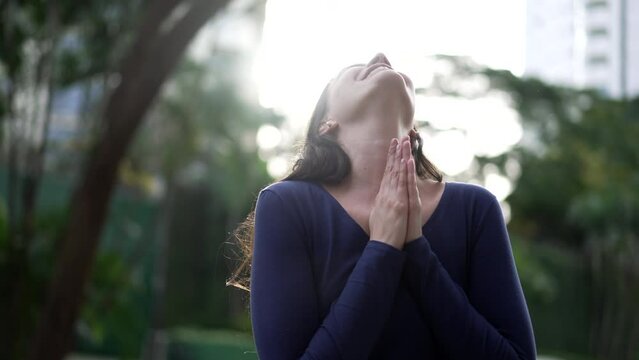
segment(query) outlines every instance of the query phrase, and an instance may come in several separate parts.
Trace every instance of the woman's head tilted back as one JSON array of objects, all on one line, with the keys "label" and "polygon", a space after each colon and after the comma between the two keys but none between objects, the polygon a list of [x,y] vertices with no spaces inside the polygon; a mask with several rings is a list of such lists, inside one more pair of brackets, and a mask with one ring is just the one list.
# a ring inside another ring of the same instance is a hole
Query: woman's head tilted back
[{"label": "woman's head tilted back", "polygon": [[365,126],[378,126],[395,127],[399,125],[406,132],[412,127],[414,111],[414,90],[412,82],[408,76],[392,68],[387,58],[381,53],[375,56],[366,64],[357,64],[345,68],[334,78],[329,83],[329,116],[344,126],[360,126],[373,119],[385,119],[383,123],[371,124],[369,123]]},{"label": "woman's head tilted back", "polygon": [[[385,133],[409,134],[413,128],[414,104],[415,93],[412,81],[407,75],[393,69],[385,56],[381,53],[376,55],[366,64],[357,64],[346,67],[326,85],[313,112],[304,144],[292,171],[284,180],[308,180],[333,185],[338,184],[349,175],[351,168],[350,158],[342,145],[356,141],[370,141],[367,137],[371,131],[378,130]],[[418,177],[442,181],[442,175],[432,163],[423,155],[421,138],[416,136],[413,149]]]},{"label": "woman's head tilted back", "polygon": [[[283,180],[304,180],[333,185],[341,183],[351,172],[351,162],[345,145],[354,142],[370,142],[369,135],[376,133],[396,133],[398,137],[407,134],[411,135],[417,175],[424,180],[429,178],[442,182],[443,176],[439,171],[422,153],[422,140],[414,130],[414,87],[409,77],[402,73],[394,70],[385,56],[381,53],[376,55],[366,64],[357,64],[346,67],[326,85],[313,112],[304,143],[298,158],[291,172]],[[248,291],[250,287],[249,279],[253,245],[254,212],[250,212],[246,220],[235,230],[234,234],[243,257],[240,264],[226,283]],[[384,146],[388,146],[390,139],[385,140]]]}]

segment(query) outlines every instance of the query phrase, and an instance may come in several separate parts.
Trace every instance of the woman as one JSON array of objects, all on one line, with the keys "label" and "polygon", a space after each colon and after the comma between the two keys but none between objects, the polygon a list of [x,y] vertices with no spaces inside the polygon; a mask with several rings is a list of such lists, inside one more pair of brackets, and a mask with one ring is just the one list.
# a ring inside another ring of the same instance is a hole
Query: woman
[{"label": "woman", "polygon": [[421,153],[422,142],[413,126],[414,90],[411,80],[404,74],[394,70],[384,54],[377,54],[370,62],[346,67],[327,85],[314,112],[301,156],[290,175],[260,191],[254,215],[254,239],[250,272],[250,308],[255,344],[261,360],[308,359],[535,359],[536,351],[531,322],[513,258],[507,231],[497,199],[483,187],[459,182],[442,182],[442,175]]}]

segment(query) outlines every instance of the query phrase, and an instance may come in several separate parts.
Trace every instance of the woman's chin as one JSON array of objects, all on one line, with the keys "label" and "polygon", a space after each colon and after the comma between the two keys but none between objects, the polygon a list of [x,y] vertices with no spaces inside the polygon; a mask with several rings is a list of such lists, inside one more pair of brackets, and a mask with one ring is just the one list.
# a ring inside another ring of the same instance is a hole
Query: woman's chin
[{"label": "woman's chin", "polygon": [[380,77],[378,85],[378,90],[380,90],[378,96],[382,96],[388,99],[393,98],[397,98],[397,105],[400,109],[401,113],[410,118],[411,124],[414,112],[415,93],[412,84],[410,80],[407,81],[402,74],[391,70],[378,74]]},{"label": "woman's chin", "polygon": [[386,92],[407,94],[410,97],[414,97],[414,91],[412,81],[406,77],[402,74],[392,70],[384,70],[386,71],[381,71],[373,78],[370,80],[374,80],[376,89]]}]

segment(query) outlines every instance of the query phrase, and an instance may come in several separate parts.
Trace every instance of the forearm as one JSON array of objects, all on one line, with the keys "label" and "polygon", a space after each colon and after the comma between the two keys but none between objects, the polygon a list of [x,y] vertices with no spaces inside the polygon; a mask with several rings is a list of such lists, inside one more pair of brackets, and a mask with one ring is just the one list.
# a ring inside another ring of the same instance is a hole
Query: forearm
[{"label": "forearm", "polygon": [[261,269],[255,269],[255,274],[251,300],[253,328],[259,357],[264,360],[275,359],[367,359],[375,345],[392,308],[404,265],[406,253],[382,242],[372,240],[368,243],[339,296],[332,304],[327,315],[321,320],[314,319],[317,314],[312,281],[309,276],[306,285],[277,289],[266,282],[266,277],[291,276],[292,268],[288,275],[281,271],[277,276],[265,274],[257,275]]},{"label": "forearm", "polygon": [[[370,241],[366,247],[362,256],[353,270],[341,294],[332,305],[329,313],[324,320],[319,331],[327,336],[314,337],[309,347],[315,359],[367,359],[376,344],[391,311],[401,276],[406,254],[388,244],[376,241]],[[335,343],[333,348],[321,345],[323,338],[329,338]]]},{"label": "forearm", "polygon": [[[404,274],[410,290],[418,301],[423,313],[433,330],[437,341],[452,359],[522,359],[531,360],[535,357],[529,346],[532,339],[528,338],[524,315],[520,306],[512,302],[503,304],[504,317],[515,316],[523,321],[518,329],[499,328],[490,323],[471,303],[463,289],[452,279],[431,248],[426,238],[422,236],[406,245],[407,258],[404,270]],[[517,289],[503,289],[502,291],[514,291]],[[493,296],[499,296],[496,292]]]}]

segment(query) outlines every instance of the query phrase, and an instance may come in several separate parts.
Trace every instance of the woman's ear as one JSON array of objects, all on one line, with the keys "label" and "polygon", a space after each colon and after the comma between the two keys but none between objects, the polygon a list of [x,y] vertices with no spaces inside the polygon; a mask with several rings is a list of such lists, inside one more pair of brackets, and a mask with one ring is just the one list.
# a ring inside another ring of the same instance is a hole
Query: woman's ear
[{"label": "woman's ear", "polygon": [[329,119],[321,124],[318,131],[320,136],[321,135],[322,135],[333,132],[338,126],[338,124],[335,120]]}]

